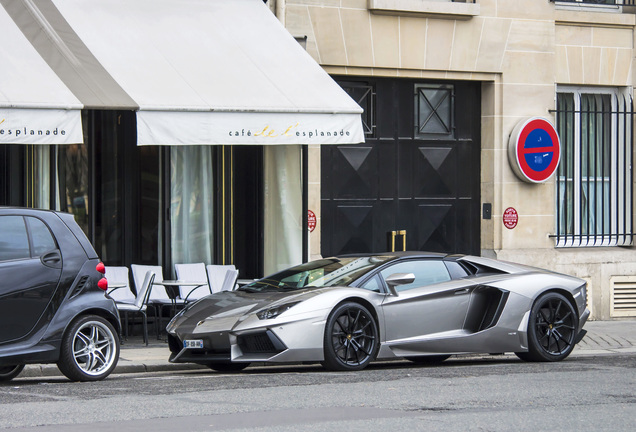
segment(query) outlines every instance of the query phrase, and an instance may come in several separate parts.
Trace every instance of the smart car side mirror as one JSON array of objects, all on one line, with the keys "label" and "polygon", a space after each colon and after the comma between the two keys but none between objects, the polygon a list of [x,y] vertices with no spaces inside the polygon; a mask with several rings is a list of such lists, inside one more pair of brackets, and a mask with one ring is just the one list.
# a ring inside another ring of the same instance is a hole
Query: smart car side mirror
[{"label": "smart car side mirror", "polygon": [[389,275],[385,280],[389,288],[391,294],[398,297],[398,293],[396,287],[401,285],[405,285],[413,283],[415,279],[414,273],[396,273]]}]

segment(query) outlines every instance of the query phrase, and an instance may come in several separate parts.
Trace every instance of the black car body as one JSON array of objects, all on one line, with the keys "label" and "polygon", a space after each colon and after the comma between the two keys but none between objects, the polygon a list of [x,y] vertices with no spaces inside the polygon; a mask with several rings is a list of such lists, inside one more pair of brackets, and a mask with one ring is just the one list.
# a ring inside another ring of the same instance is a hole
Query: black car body
[{"label": "black car body", "polygon": [[0,381],[10,380],[21,371],[25,364],[44,363],[57,363],[61,371],[72,380],[85,381],[102,379],[114,369],[118,360],[120,324],[118,311],[113,300],[105,296],[105,292],[97,286],[103,275],[98,271],[99,257],[71,214],[46,210],[0,207]]}]

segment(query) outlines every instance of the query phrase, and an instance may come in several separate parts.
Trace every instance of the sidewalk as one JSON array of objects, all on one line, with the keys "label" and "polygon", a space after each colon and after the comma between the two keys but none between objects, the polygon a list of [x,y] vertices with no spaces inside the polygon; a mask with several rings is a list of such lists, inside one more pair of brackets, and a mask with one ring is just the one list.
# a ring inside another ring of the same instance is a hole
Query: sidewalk
[{"label": "sidewalk", "polygon": [[[584,327],[588,332],[584,339],[576,346],[571,356],[593,355],[617,353],[636,353],[636,318],[611,321],[588,321]],[[120,358],[114,374],[152,372],[159,371],[205,369],[204,366],[193,364],[172,364],[168,362],[169,350],[166,342],[158,340],[150,336],[149,346],[144,345],[141,337],[130,338],[121,345]],[[62,376],[55,365],[28,365],[19,377],[39,377]]]}]

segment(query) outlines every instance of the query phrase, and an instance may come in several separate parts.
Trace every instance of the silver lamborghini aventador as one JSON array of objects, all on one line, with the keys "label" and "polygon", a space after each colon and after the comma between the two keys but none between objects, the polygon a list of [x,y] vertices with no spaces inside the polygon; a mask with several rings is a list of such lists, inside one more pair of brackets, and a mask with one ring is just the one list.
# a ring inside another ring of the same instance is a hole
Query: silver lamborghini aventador
[{"label": "silver lamborghini aventador", "polygon": [[253,362],[321,362],[324,367],[334,370],[360,370],[374,360],[403,358],[420,363],[441,362],[453,354],[514,352],[520,359],[531,361],[558,361],[567,357],[586,332],[582,328],[589,315],[586,305],[586,282],[580,279],[535,268],[479,257],[415,252],[325,258],[299,265],[231,291],[217,293],[187,305],[167,326],[171,362],[194,362],[221,371],[239,371]]}]

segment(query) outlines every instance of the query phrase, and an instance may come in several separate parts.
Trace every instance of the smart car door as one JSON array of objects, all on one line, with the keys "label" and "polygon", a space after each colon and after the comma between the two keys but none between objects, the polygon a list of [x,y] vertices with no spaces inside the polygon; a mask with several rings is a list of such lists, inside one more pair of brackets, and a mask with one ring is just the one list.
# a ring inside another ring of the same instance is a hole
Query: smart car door
[{"label": "smart car door", "polygon": [[427,342],[433,339],[448,337],[462,330],[465,321],[473,285],[463,279],[452,280],[443,261],[435,259],[400,262],[381,271],[380,275],[385,281],[391,274],[402,273],[411,273],[416,277],[412,283],[396,286],[396,295],[388,294],[382,305],[385,321],[386,343],[394,350],[402,350],[413,353],[427,352]]},{"label": "smart car door", "polygon": [[56,290],[61,275],[62,258],[52,234],[43,221],[34,217],[26,217],[18,215],[2,215],[0,221],[0,343],[25,337],[35,328]]}]

